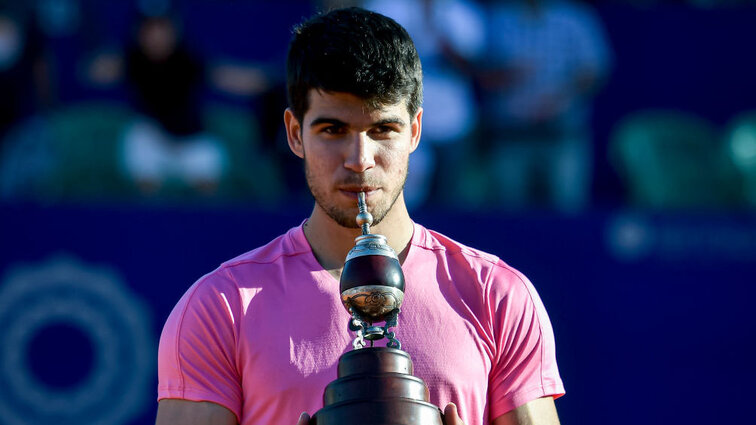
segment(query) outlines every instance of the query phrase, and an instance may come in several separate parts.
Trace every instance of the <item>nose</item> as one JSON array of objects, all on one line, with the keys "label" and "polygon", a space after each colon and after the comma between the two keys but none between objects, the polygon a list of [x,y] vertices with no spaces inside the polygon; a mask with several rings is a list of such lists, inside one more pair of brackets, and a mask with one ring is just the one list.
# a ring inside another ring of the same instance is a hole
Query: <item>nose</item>
[{"label": "nose", "polygon": [[344,167],[356,173],[361,173],[375,166],[374,149],[373,143],[364,131],[355,135],[348,145],[348,152],[344,162]]}]

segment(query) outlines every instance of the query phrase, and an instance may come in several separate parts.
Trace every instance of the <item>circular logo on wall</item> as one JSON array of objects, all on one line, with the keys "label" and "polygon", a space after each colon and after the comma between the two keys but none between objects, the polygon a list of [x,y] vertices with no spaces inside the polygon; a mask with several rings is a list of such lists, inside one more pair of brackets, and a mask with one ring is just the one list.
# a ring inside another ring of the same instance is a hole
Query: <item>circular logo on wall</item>
[{"label": "circular logo on wall", "polygon": [[[141,413],[149,402],[155,367],[154,342],[149,311],[114,270],[88,265],[67,257],[60,257],[41,263],[18,266],[9,271],[0,283],[0,383],[0,423],[11,425],[55,424],[64,425],[120,425]],[[49,376],[71,375],[71,370],[82,372],[74,379],[69,379],[62,385]],[[76,356],[76,348],[67,345],[85,345],[84,356]],[[83,358],[86,364],[84,368],[73,366]]]}]

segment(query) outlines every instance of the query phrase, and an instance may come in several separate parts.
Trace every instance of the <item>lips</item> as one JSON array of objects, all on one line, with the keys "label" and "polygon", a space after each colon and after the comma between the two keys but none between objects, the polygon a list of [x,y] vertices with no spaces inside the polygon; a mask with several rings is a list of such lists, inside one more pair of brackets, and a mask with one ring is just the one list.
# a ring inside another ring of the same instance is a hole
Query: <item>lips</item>
[{"label": "lips", "polygon": [[366,198],[370,198],[371,196],[375,196],[380,189],[375,187],[345,186],[347,187],[342,187],[338,188],[339,191],[347,196],[352,198],[357,199],[360,192],[365,192]]}]

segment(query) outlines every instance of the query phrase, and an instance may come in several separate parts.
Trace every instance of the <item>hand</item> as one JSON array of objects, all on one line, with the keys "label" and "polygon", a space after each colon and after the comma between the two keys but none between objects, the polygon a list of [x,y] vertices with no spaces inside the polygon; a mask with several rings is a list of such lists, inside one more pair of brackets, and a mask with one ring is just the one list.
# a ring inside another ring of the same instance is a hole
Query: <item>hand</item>
[{"label": "hand", "polygon": [[310,416],[305,412],[303,412],[300,416],[298,420],[297,425],[308,425],[310,418]]},{"label": "hand", "polygon": [[460,417],[458,413],[457,406],[453,403],[448,403],[444,410],[443,421],[444,425],[464,425],[464,423]]}]

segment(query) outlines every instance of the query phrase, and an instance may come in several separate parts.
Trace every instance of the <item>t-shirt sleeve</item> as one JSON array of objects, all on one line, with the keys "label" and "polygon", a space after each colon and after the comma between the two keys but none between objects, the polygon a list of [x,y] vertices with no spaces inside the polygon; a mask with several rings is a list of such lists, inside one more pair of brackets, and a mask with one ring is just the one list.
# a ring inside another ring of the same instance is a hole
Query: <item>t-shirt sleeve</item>
[{"label": "t-shirt sleeve", "polygon": [[489,304],[493,314],[496,349],[489,383],[490,411],[492,419],[528,402],[546,396],[558,397],[564,394],[564,388],[557,368],[553,330],[544,306],[533,286],[526,277],[501,262],[491,274],[488,284]]},{"label": "t-shirt sleeve", "polygon": [[239,420],[242,408],[242,394],[240,374],[236,362],[237,327],[240,305],[238,291],[229,276],[221,269],[202,278],[187,291],[174,308],[166,322],[160,338],[158,354],[158,399],[181,399],[195,401],[207,401],[219,404],[234,412]]}]

